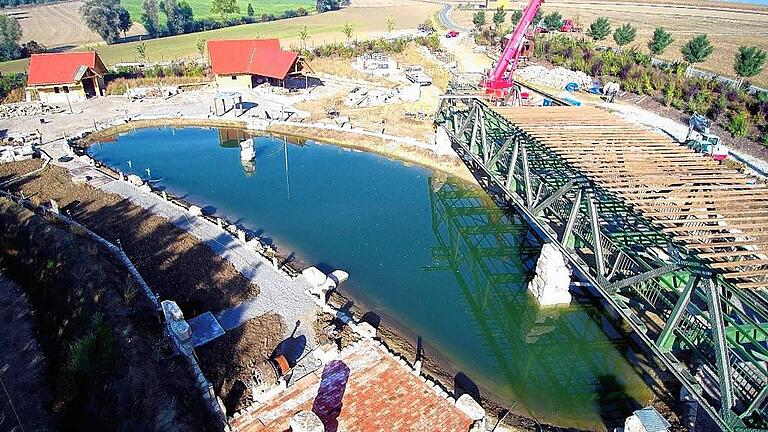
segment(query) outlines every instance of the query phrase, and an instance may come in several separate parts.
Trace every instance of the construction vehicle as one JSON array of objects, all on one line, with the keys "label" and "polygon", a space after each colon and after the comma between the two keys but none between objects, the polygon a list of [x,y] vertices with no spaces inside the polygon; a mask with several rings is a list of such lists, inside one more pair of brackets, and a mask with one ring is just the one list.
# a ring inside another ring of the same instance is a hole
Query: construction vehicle
[{"label": "construction vehicle", "polygon": [[567,18],[563,20],[563,24],[561,26],[559,30],[561,32],[582,32],[582,28],[577,26],[572,18]]},{"label": "construction vehicle", "polygon": [[685,143],[688,147],[696,151],[711,157],[715,160],[720,161],[726,159],[729,154],[728,148],[722,144],[718,136],[710,133],[710,120],[698,113],[694,113],[689,120],[689,125]]},{"label": "construction vehicle", "polygon": [[519,99],[520,89],[514,82],[514,74],[522,52],[525,48],[526,36],[529,27],[533,24],[534,18],[541,5],[544,0],[530,0],[530,2],[523,11],[522,15],[520,20],[514,29],[506,46],[494,69],[485,77],[483,84],[485,88],[485,93],[493,99],[500,102],[505,103],[511,98]]}]

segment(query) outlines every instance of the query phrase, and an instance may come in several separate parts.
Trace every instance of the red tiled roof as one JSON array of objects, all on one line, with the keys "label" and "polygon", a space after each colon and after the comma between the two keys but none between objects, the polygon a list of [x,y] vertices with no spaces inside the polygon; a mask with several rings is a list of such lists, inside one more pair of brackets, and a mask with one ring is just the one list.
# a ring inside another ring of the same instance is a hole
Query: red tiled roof
[{"label": "red tiled roof", "polygon": [[304,377],[250,413],[246,412],[231,422],[234,430],[241,432],[283,432],[288,430],[291,417],[299,410],[313,410],[323,422],[327,431],[364,432],[376,431],[467,432],[473,424],[472,420],[449,401],[436,394],[434,390],[368,339],[353,350],[326,364],[324,368]]},{"label": "red tiled roof", "polygon": [[66,52],[58,53],[33,54],[30,59],[28,78],[28,85],[65,84],[75,84],[75,74],[80,66],[84,66],[93,69],[102,64],[96,52]]},{"label": "red tiled roof", "polygon": [[282,50],[278,39],[253,39],[249,40],[209,40],[207,43],[213,74],[250,74],[279,79],[285,78],[298,57],[298,53]]}]

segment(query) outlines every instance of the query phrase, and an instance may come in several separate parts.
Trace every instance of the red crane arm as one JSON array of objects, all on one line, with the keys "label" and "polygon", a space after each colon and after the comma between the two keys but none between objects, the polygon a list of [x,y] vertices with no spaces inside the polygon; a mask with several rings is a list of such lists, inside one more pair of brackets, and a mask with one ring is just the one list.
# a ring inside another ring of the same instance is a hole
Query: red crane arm
[{"label": "red crane arm", "polygon": [[[487,89],[501,89],[509,87],[513,84],[513,77],[524,40],[526,30],[533,22],[535,16],[544,0],[530,0],[530,2],[524,10],[521,18],[514,30],[511,37],[494,69],[488,77],[485,84]],[[509,74],[504,75],[509,67]]]}]

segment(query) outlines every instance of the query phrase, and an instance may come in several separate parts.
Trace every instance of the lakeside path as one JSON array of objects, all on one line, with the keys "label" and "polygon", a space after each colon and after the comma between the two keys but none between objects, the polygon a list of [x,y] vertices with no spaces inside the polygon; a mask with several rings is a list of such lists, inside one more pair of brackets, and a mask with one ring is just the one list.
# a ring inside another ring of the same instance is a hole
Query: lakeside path
[{"label": "lakeside path", "polygon": [[314,341],[313,325],[318,308],[307,291],[311,286],[303,276],[290,279],[274,269],[270,262],[215,224],[204,219],[191,216],[186,210],[151,193],[145,192],[126,181],[115,180],[76,158],[68,162],[58,162],[59,157],[69,154],[62,140],[44,146],[44,150],[53,158],[54,163],[67,169],[74,175],[85,175],[90,177],[89,184],[105,192],[119,195],[127,199],[133,204],[167,220],[193,235],[234,266],[247,279],[258,286],[261,292],[256,297],[224,311],[212,311],[226,331],[237,327],[246,321],[269,312],[274,312],[282,317],[286,328],[287,336],[293,331],[295,322],[301,322],[296,333],[305,335],[309,341]]}]

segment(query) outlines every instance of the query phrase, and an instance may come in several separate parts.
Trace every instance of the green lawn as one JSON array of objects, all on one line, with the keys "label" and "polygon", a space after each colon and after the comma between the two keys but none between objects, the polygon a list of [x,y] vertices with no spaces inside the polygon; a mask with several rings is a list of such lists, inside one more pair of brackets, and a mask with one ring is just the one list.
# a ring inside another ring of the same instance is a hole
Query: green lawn
[{"label": "green lawn", "polygon": [[[314,10],[316,3],[312,0],[237,0],[240,10],[240,15],[246,15],[248,3],[251,3],[257,17],[263,14],[279,14],[286,10],[294,10],[300,7],[304,8],[310,12]],[[210,18],[220,18],[211,14],[211,0],[186,0],[193,9],[195,19]],[[126,8],[132,17],[133,21],[140,22],[142,14],[142,0],[121,0],[122,5]],[[161,13],[161,21],[165,21],[165,16]]]}]

